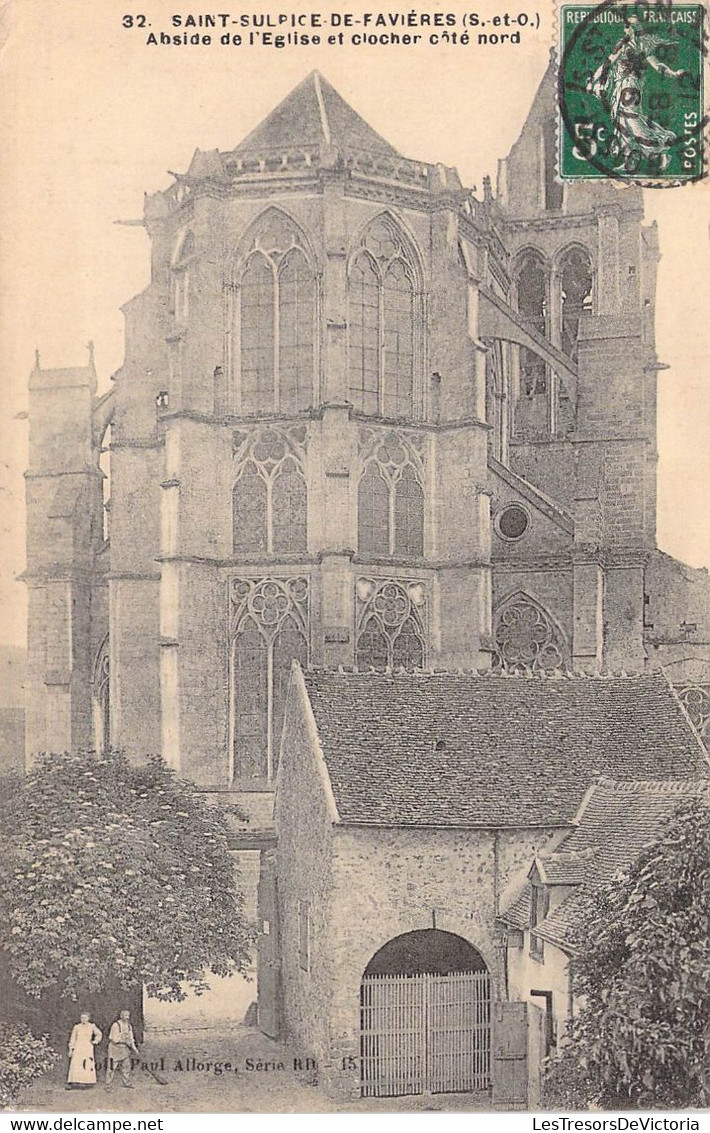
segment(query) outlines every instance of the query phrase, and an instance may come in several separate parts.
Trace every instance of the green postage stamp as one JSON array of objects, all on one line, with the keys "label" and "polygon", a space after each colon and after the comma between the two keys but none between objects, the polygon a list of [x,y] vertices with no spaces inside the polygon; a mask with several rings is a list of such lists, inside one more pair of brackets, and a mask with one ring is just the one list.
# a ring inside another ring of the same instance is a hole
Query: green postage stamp
[{"label": "green postage stamp", "polygon": [[599,5],[579,4],[561,6],[559,36],[560,54],[558,88],[560,113],[559,169],[562,179],[610,178],[658,184],[698,180],[704,175],[703,152],[704,111],[703,90],[704,37],[702,4],[645,3],[629,4],[607,1]]}]

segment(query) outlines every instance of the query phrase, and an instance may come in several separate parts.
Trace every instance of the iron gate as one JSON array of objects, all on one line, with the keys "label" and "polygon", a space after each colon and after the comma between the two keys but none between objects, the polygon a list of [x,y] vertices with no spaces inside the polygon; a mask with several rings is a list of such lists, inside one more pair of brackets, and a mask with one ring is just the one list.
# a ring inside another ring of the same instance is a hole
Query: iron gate
[{"label": "iron gate", "polygon": [[362,1097],[374,1097],[424,1093],[465,1092],[486,1089],[490,1086],[490,1021],[491,1009],[490,978],[487,971],[468,971],[444,975],[421,973],[410,975],[366,975],[362,981],[361,1012]]}]

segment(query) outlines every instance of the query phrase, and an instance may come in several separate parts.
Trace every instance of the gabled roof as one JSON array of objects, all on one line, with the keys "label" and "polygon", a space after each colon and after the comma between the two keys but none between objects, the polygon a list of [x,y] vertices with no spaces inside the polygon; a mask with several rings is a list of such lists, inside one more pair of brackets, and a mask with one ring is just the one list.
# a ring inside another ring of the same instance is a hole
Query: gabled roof
[{"label": "gabled roof", "polygon": [[304,679],[341,823],[449,827],[561,827],[571,823],[587,789],[601,773],[628,780],[708,777],[710,769],[703,749],[667,682],[660,673],[631,677],[541,679],[495,675],[432,673],[359,673],[306,671]]},{"label": "gabled roof", "polygon": [[395,157],[399,156],[396,150],[364,121],[317,71],[313,71],[234,149],[234,155],[258,155],[300,147],[335,146],[343,150],[366,150]]},{"label": "gabled roof", "polygon": [[[540,853],[535,861],[541,880],[551,885],[573,885],[575,891],[553,908],[549,915],[535,927],[535,934],[570,951],[570,930],[577,921],[579,909],[589,891],[610,879],[619,871],[628,869],[639,856],[643,849],[657,838],[664,824],[684,800],[705,797],[710,806],[710,780],[623,781],[602,777],[591,791],[581,807],[576,828],[550,854]],[[502,920],[515,927],[524,929],[530,925],[530,884],[526,885],[503,915]]]}]

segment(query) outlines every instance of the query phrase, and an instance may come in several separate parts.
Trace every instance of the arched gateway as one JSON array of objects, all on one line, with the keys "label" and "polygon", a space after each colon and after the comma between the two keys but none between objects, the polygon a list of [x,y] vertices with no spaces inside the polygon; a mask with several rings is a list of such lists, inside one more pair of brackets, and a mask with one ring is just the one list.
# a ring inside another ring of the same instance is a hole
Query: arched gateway
[{"label": "arched gateway", "polygon": [[413,931],[392,939],[375,954],[365,970],[361,986],[361,1091],[363,1097],[389,1096],[424,1093],[465,1092],[487,1089],[490,1085],[490,1034],[491,996],[489,971],[479,952],[463,938],[439,929]]}]

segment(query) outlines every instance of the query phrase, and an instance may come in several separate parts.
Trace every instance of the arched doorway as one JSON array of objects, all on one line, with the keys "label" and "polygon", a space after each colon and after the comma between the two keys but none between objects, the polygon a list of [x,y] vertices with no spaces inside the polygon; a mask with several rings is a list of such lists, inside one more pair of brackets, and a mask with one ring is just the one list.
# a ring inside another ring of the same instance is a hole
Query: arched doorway
[{"label": "arched doorway", "polygon": [[361,983],[361,1092],[364,1097],[392,1096],[423,1093],[470,1092],[490,1087],[490,1037],[491,991],[489,970],[479,952],[462,937],[435,928],[406,933],[388,942],[370,960]]}]

